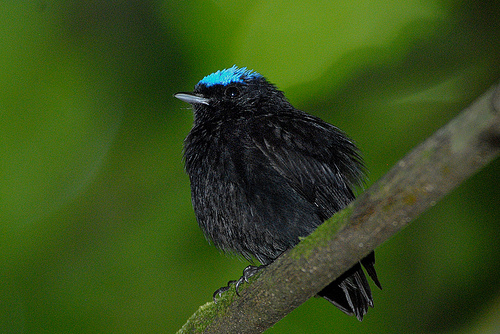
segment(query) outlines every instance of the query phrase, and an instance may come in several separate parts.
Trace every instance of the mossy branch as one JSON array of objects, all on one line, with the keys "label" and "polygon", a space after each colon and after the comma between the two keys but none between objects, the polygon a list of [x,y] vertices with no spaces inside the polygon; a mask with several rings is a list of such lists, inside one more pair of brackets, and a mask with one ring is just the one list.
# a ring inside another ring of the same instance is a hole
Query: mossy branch
[{"label": "mossy branch", "polygon": [[495,85],[450,122],[409,153],[353,203],[320,226],[317,230],[279,258],[240,291],[241,297],[236,296],[233,289],[224,294],[217,304],[211,302],[199,308],[178,333],[261,333],[273,325],[294,309],[313,296],[354,264],[407,225],[422,213],[500,154],[500,85]]}]

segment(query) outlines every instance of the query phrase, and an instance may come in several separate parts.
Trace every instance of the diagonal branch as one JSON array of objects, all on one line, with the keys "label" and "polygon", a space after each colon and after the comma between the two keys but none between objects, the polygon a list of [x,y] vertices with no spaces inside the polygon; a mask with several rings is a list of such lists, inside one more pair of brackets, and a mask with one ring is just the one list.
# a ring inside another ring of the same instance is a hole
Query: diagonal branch
[{"label": "diagonal branch", "polygon": [[490,89],[450,122],[414,149],[354,202],[322,225],[313,233],[270,265],[249,285],[240,290],[241,297],[237,297],[232,288],[215,304],[211,302],[202,306],[188,321],[178,333],[261,333],[314,295],[358,261],[399,231],[452,190],[500,154],[500,84]]}]

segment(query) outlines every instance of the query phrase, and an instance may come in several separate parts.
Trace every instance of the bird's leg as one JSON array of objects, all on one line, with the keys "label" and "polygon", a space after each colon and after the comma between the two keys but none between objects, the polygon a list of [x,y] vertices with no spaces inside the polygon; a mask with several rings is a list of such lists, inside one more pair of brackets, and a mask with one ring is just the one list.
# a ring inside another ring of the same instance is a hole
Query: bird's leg
[{"label": "bird's leg", "polygon": [[219,289],[215,291],[213,295],[213,299],[216,304],[216,298],[218,294],[219,298],[223,293],[229,290],[232,284],[235,284],[235,287],[236,293],[239,297],[239,287],[243,282],[247,282],[248,284],[248,279],[253,276],[266,266],[265,265],[257,266],[249,265],[244,269],[243,274],[237,281],[233,280],[228,282],[227,286],[219,288]]}]

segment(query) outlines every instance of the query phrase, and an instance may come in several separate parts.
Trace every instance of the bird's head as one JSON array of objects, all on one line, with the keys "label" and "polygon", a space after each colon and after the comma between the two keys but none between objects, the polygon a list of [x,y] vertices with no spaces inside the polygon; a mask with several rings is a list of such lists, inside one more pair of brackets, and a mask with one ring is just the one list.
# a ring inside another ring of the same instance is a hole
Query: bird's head
[{"label": "bird's head", "polygon": [[240,68],[233,66],[233,67],[215,72],[205,77],[197,83],[193,92],[181,92],[174,95],[177,98],[192,105],[195,115],[195,119],[202,118],[203,120],[224,117],[245,117],[262,113],[270,113],[289,105],[282,92],[277,89],[274,85],[270,83],[260,74],[244,67]]}]

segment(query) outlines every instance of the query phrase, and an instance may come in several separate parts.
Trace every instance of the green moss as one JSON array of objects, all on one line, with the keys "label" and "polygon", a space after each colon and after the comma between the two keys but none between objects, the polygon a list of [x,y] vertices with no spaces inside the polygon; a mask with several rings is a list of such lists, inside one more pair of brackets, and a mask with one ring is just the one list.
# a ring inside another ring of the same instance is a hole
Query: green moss
[{"label": "green moss", "polygon": [[294,259],[307,258],[316,251],[317,247],[325,247],[334,237],[341,228],[345,225],[353,210],[351,205],[337,213],[331,218],[318,227],[312,234],[304,238],[301,238],[301,242],[290,252],[290,256]]},{"label": "green moss", "polygon": [[199,307],[197,311],[191,316],[183,326],[176,334],[199,333],[204,332],[207,327],[212,323],[214,318],[219,318],[224,315],[227,311],[229,306],[232,302],[235,296],[235,292],[234,287],[217,299],[217,303],[209,302]]}]

